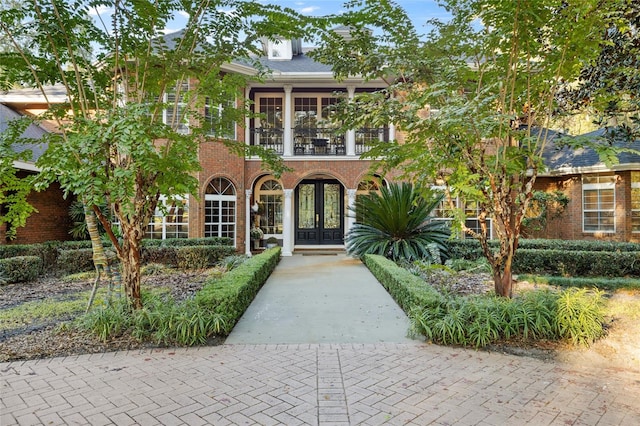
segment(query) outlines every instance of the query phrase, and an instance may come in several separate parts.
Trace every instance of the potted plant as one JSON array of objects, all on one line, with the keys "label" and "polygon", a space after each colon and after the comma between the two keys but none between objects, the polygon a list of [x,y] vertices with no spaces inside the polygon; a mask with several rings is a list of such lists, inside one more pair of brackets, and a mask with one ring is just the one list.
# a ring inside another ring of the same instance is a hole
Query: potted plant
[{"label": "potted plant", "polygon": [[260,227],[254,226],[250,231],[250,238],[253,242],[253,248],[257,250],[260,246],[260,241],[264,236],[264,234]]},{"label": "potted plant", "polygon": [[272,248],[277,246],[278,245],[278,241],[276,237],[270,236],[266,241],[266,247],[268,248]]}]

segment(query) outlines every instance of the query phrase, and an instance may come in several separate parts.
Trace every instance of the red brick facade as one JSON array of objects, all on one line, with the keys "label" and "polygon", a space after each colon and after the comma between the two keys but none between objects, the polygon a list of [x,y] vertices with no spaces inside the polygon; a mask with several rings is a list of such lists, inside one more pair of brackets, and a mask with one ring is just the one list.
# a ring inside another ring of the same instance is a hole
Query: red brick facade
[{"label": "red brick facade", "polygon": [[16,238],[12,240],[8,240],[6,234],[6,224],[0,225],[0,244],[28,244],[39,243],[49,241],[64,241],[72,239],[69,233],[72,223],[69,214],[69,207],[72,201],[63,199],[63,193],[58,184],[52,184],[48,189],[40,192],[32,192],[28,198],[28,202],[38,210],[27,219],[26,226],[18,228]]},{"label": "red brick facade", "polygon": [[565,212],[559,216],[551,218],[543,230],[530,232],[530,236],[538,238],[549,238],[571,240],[603,240],[633,242],[640,242],[640,233],[632,231],[631,213],[632,209],[631,196],[631,171],[616,171],[615,176],[615,232],[584,232],[583,227],[583,176],[589,176],[595,174],[575,174],[555,177],[539,177],[536,182],[535,189],[551,192],[557,190],[561,191],[570,199]]}]

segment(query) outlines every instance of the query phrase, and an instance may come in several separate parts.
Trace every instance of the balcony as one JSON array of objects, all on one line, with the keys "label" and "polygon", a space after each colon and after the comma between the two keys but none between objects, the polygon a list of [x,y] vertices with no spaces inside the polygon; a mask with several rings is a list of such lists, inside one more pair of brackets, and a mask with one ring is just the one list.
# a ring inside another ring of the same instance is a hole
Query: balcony
[{"label": "balcony", "polygon": [[[344,134],[333,128],[326,128],[312,127],[291,129],[289,135],[281,128],[262,128],[250,128],[250,145],[258,145],[272,150],[281,155],[306,156],[336,156],[359,155],[369,151],[372,142],[388,142],[390,138],[389,128],[363,128]],[[287,149],[287,139],[290,143],[290,149]],[[350,141],[352,149],[349,149]]]}]

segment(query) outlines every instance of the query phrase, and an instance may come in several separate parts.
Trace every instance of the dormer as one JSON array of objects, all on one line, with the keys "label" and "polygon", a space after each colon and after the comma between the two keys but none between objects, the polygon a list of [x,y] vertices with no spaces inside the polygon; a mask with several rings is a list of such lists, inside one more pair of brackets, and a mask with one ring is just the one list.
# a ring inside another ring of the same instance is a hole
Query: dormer
[{"label": "dormer", "polygon": [[302,53],[301,40],[299,39],[291,39],[278,38],[271,40],[266,38],[262,40],[263,48],[268,59],[276,61],[290,61],[293,57]]}]

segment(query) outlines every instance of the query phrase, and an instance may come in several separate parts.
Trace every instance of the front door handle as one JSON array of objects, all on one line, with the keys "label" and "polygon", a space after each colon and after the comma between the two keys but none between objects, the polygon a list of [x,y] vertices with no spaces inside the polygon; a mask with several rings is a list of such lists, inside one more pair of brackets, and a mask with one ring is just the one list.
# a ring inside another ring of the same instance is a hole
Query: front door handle
[{"label": "front door handle", "polygon": [[315,226],[317,229],[319,222],[319,214],[316,213],[315,218]]}]

